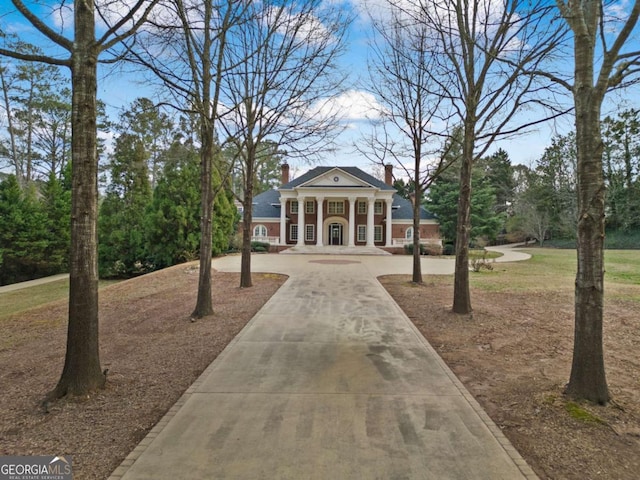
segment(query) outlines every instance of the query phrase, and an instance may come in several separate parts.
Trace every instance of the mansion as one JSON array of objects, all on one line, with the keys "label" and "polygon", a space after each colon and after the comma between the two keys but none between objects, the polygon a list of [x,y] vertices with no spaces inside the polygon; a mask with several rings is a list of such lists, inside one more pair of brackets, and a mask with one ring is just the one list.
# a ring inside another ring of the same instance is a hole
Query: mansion
[{"label": "mansion", "polygon": [[[293,180],[289,180],[289,166],[285,163],[282,167],[282,184],[279,188],[270,190],[254,197],[253,205],[252,240],[283,246],[301,246],[305,245],[354,247],[361,246],[385,248],[400,247],[413,242],[413,212],[411,202],[399,196],[392,185],[392,165],[385,166],[385,183],[355,167],[317,167]],[[421,243],[441,246],[438,224],[433,215],[421,207],[420,216],[420,233]]]}]

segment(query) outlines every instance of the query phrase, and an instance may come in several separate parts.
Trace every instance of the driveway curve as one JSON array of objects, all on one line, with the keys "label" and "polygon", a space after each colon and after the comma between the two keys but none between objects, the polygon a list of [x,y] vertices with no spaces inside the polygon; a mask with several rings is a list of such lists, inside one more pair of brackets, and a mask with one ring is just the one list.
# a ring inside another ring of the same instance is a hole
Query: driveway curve
[{"label": "driveway curve", "polygon": [[[253,271],[286,273],[290,278],[190,388],[179,401],[121,465],[110,479],[366,479],[446,479],[509,480],[538,478],[376,279],[382,273],[410,273],[410,258],[374,256],[257,255],[253,257]],[[451,260],[424,259],[425,273],[451,273]],[[239,271],[240,257],[227,257],[214,260],[213,267],[223,271]]]}]

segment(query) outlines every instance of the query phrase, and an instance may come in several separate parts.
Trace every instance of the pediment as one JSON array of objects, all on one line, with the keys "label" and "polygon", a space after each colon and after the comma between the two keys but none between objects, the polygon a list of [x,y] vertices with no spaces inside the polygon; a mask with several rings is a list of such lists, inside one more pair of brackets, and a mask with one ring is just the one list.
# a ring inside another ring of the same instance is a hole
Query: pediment
[{"label": "pediment", "polygon": [[372,185],[354,176],[339,168],[334,168],[315,177],[300,185],[299,188],[311,187],[312,188],[333,188],[337,187],[346,188],[372,188]]}]

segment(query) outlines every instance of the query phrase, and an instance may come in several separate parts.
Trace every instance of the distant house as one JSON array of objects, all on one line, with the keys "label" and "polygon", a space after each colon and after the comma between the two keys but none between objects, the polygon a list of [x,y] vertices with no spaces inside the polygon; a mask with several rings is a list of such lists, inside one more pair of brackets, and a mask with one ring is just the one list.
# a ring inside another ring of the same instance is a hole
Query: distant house
[{"label": "distant house", "polygon": [[[399,196],[392,186],[392,165],[387,165],[385,173],[385,183],[355,167],[317,167],[293,180],[289,180],[289,166],[285,163],[282,167],[282,184],[279,188],[262,193],[254,198],[253,207],[252,240],[261,241],[280,246],[300,246],[305,245],[328,246],[363,246],[389,248],[403,246],[413,241],[413,214],[411,202]],[[434,216],[422,208],[420,224],[421,243],[441,245],[438,224]]]}]

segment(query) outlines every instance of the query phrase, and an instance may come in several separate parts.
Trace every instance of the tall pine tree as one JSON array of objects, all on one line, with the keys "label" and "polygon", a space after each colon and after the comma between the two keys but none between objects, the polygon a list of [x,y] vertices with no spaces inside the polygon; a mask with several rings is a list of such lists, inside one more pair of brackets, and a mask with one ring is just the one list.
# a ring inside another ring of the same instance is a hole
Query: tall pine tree
[{"label": "tall pine tree", "polygon": [[99,269],[101,277],[129,277],[148,271],[145,259],[145,235],[143,230],[145,211],[151,200],[151,193],[147,163],[148,156],[140,139],[133,135],[123,134],[117,139],[114,153],[111,160],[110,169],[111,182],[107,189],[106,196],[100,207],[98,228],[99,236]]}]

